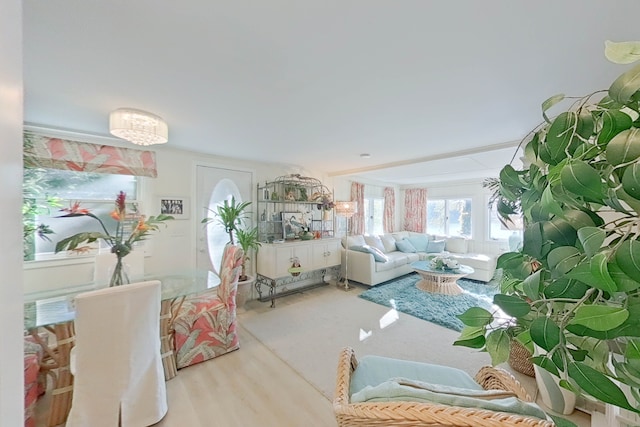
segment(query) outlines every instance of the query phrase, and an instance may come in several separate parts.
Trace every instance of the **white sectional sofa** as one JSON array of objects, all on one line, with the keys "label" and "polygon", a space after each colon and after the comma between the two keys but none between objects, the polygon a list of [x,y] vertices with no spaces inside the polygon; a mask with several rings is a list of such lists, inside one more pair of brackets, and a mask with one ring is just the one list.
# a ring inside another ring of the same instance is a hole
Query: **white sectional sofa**
[{"label": "white sectional sofa", "polygon": [[449,252],[450,257],[457,259],[460,264],[467,265],[474,269],[474,273],[465,277],[467,278],[487,282],[491,280],[495,272],[497,256],[485,254],[467,252],[468,241],[460,237],[442,237],[420,233],[403,231],[377,236],[356,235],[342,238],[342,274],[345,275],[345,258],[348,262],[348,279],[354,281],[371,286],[393,279],[413,271],[410,264],[416,261],[426,259],[443,251]]}]

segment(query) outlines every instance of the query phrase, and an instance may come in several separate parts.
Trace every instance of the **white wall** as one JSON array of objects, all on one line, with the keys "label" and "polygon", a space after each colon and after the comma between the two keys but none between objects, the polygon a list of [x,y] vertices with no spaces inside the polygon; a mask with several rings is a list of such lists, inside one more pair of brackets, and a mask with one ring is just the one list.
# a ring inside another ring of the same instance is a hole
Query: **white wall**
[{"label": "white wall", "polygon": [[24,398],[22,342],[23,316],[21,259],[22,255],[21,216],[22,196],[22,132],[23,110],[22,55],[22,2],[18,0],[7,0],[0,3],[0,56],[2,63],[0,70],[0,149],[0,181],[2,185],[0,193],[0,258],[0,270],[2,277],[0,284],[0,323],[3,329],[0,337],[0,426],[23,426]]},{"label": "white wall", "polygon": [[[296,173],[317,178],[324,182],[324,177],[311,171],[307,171],[287,165],[248,162],[234,159],[175,149],[168,145],[150,147],[156,154],[158,178],[144,178],[142,186],[142,213],[149,215],[157,215],[159,211],[157,200],[158,196],[179,196],[188,198],[190,203],[190,220],[167,221],[146,243],[145,273],[160,274],[187,270],[195,267],[196,241],[196,232],[202,225],[195,212],[202,211],[196,205],[195,171],[196,165],[220,166],[252,171],[255,179],[252,186],[285,174]],[[24,274],[24,292],[28,293],[44,291],[74,285],[86,284],[93,280],[93,257],[78,257],[70,260],[38,261],[25,263]],[[127,146],[127,144],[107,138],[61,132],[47,131],[41,128],[37,131],[56,136],[96,143]],[[257,213],[253,211],[254,219]]]}]

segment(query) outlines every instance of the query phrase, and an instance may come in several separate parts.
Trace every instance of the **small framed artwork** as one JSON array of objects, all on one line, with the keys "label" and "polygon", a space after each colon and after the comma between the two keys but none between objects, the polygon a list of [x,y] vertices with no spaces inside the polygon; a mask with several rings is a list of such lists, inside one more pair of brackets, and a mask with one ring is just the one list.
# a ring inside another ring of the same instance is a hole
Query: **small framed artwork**
[{"label": "small framed artwork", "polygon": [[303,214],[300,212],[282,212],[283,238],[286,239],[295,239],[303,231],[303,227],[306,227],[306,223],[304,221]]},{"label": "small framed artwork", "polygon": [[184,220],[189,219],[189,202],[188,198],[182,197],[166,196],[162,196],[158,198],[159,210],[160,214],[171,215],[177,220]]}]

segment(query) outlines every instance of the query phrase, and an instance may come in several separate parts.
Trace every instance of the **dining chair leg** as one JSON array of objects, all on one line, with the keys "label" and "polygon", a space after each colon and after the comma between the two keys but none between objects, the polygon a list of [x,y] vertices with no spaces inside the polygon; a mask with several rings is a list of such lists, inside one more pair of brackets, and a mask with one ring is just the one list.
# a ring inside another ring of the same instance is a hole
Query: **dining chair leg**
[{"label": "dining chair leg", "polygon": [[[173,328],[173,324],[176,314],[179,310],[179,305],[177,309],[171,309],[177,299],[161,300],[160,326],[161,342],[161,354],[165,377],[166,382],[177,375],[177,369],[175,351],[175,346],[173,336],[174,332]],[[177,304],[181,305],[185,296],[177,298],[181,301]]]},{"label": "dining chair leg", "polygon": [[73,391],[73,377],[70,371],[70,352],[74,345],[74,331],[73,322],[71,321],[45,328],[55,335],[56,339],[56,344],[55,348],[51,348],[39,335],[37,329],[30,330],[30,333],[34,338],[44,349],[46,362],[41,368],[48,371],[53,379],[52,395],[49,412],[46,424],[47,427],[54,427],[65,423],[67,419],[71,406]]}]

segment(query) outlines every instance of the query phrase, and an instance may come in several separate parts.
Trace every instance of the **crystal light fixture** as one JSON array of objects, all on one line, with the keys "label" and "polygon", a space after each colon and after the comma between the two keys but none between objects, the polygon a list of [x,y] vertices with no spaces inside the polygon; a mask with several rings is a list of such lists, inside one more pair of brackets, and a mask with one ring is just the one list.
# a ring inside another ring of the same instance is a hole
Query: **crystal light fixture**
[{"label": "crystal light fixture", "polygon": [[166,143],[168,140],[168,127],[165,121],[159,116],[140,110],[129,108],[120,108],[110,113],[109,129],[112,135],[119,137],[135,144],[145,146],[149,145]]}]

